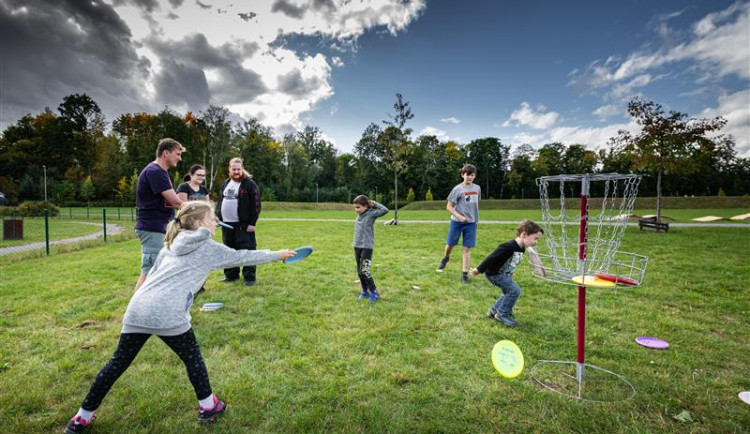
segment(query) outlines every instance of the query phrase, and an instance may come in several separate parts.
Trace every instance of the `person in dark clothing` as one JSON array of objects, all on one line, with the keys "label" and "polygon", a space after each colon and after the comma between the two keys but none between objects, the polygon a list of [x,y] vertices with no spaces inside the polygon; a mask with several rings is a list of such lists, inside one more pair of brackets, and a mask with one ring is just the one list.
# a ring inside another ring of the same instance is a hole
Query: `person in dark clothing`
[{"label": "person in dark clothing", "polygon": [[[222,186],[216,208],[216,214],[220,220],[232,226],[231,230],[222,226],[222,240],[226,246],[239,250],[253,250],[257,249],[256,236],[256,224],[261,211],[261,195],[258,187],[252,179],[250,174],[245,170],[243,160],[239,158],[233,158],[229,164],[229,177]],[[244,285],[251,286],[256,283],[256,266],[246,266],[241,269],[244,280]],[[238,267],[224,269],[224,282],[232,282],[239,279],[240,268]]]},{"label": "person in dark clothing", "polygon": [[517,229],[517,234],[516,238],[500,245],[477,267],[470,271],[472,277],[484,272],[486,277],[492,284],[501,288],[503,295],[496,301],[487,314],[488,318],[496,320],[510,327],[516,327],[518,324],[513,315],[513,308],[521,293],[521,289],[514,279],[514,272],[521,260],[526,248],[535,246],[543,234],[543,229],[536,223],[526,220]]}]

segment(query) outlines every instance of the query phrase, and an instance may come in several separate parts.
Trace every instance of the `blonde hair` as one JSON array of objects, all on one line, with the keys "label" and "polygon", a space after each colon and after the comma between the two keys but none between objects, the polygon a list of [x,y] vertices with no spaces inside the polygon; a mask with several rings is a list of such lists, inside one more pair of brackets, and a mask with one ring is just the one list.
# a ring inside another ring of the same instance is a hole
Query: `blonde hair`
[{"label": "blonde hair", "polygon": [[185,230],[195,230],[199,227],[198,223],[214,212],[213,204],[205,201],[188,201],[182,203],[175,218],[168,224],[164,243],[165,247],[169,248],[171,244],[179,233]]}]

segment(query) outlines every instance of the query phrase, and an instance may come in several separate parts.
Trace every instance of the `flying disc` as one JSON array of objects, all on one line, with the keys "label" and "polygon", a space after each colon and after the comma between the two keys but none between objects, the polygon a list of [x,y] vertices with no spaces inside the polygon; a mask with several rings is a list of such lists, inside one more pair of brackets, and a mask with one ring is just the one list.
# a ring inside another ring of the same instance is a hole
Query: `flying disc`
[{"label": "flying disc", "polygon": [[635,339],[636,342],[641,345],[648,348],[659,349],[669,349],[669,343],[661,339],[654,337],[644,336],[640,336]]},{"label": "flying disc", "polygon": [[300,261],[310,255],[313,251],[312,246],[303,246],[293,250],[297,253],[295,255],[283,261],[287,264],[295,263]]},{"label": "flying disc", "polygon": [[639,284],[637,281],[616,276],[602,273],[596,271],[595,275],[597,278],[609,281],[616,283],[619,283],[630,286],[636,286]]},{"label": "flying disc", "polygon": [[217,224],[222,227],[229,229],[233,229],[234,228],[230,225],[226,223],[219,221],[217,221]]},{"label": "flying disc", "polygon": [[524,365],[523,355],[519,347],[514,343],[508,340],[503,340],[496,343],[493,348],[491,357],[494,368],[504,377],[509,378],[513,378],[517,376],[522,372]]},{"label": "flying disc", "polygon": [[217,302],[215,303],[204,303],[202,306],[201,310],[206,311],[211,311],[216,310],[222,307],[223,307],[223,303]]},{"label": "flying disc", "polygon": [[750,404],[750,391],[742,391],[744,392],[740,392],[739,395],[738,395],[741,400],[747,404]]},{"label": "flying disc", "polygon": [[599,278],[598,276],[590,276],[592,275],[580,276],[580,275],[572,278],[573,281],[579,284],[583,284],[584,286],[603,287],[605,288],[610,287],[615,287],[615,282]]}]

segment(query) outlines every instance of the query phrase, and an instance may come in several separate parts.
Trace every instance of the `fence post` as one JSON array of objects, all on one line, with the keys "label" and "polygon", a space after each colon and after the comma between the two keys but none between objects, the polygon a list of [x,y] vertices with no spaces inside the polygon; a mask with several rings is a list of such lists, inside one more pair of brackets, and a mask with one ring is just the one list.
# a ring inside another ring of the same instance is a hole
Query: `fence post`
[{"label": "fence post", "polygon": [[49,228],[49,210],[45,208],[45,239],[46,251],[46,255],[49,256],[50,252]]},{"label": "fence post", "polygon": [[134,209],[132,206],[130,209],[131,217],[131,221],[135,220],[134,217],[133,212],[134,214]]},{"label": "fence post", "polygon": [[104,241],[105,243],[107,240],[107,233],[106,226],[107,222],[106,217],[106,208],[102,208],[103,229]]},{"label": "fence post", "polygon": [[87,220],[90,219],[90,207],[87,206],[86,208],[87,212],[86,215],[87,213]]},{"label": "fence post", "polygon": [[118,215],[118,220],[121,220],[121,213],[120,215],[121,210],[119,206],[117,207]]},{"label": "fence post", "polygon": [[72,207],[70,207],[69,210],[69,216],[72,221],[73,216],[72,218]]}]

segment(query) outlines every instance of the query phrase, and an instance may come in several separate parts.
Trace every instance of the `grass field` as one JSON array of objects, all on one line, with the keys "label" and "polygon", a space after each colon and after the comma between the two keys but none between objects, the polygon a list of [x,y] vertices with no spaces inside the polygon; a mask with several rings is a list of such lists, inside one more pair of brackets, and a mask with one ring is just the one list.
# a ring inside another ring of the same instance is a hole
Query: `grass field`
[{"label": "grass field", "polygon": [[[510,329],[483,317],[500,292],[481,276],[466,285],[459,283],[459,256],[454,256],[443,275],[434,272],[442,251],[447,224],[377,225],[373,274],[384,297],[378,302],[359,301],[351,247],[352,223],[266,220],[257,226],[260,247],[275,249],[311,244],[317,249],[309,259],[294,265],[275,264],[258,267],[259,284],[251,288],[217,282],[222,273],[214,271],[197,303],[224,301],[224,309],[203,313],[193,306],[193,325],[204,354],[215,392],[229,403],[227,414],[209,430],[214,433],[263,432],[454,432],[746,432],[750,424],[750,408],[736,397],[739,391],[750,389],[750,325],[748,228],[674,228],[667,234],[628,229],[621,249],[650,256],[645,286],[630,290],[590,290],[588,295],[587,362],[626,376],[637,390],[633,399],[612,405],[580,402],[538,388],[528,371],[540,359],[575,360],[576,288],[533,279],[525,263],[515,274],[524,291],[515,309],[520,328]],[[0,266],[0,402],[4,402],[7,432],[60,432],[77,409],[93,379],[115,348],[123,315],[138,273],[139,247],[136,239],[75,252]],[[182,365],[161,341],[153,338],[106,398],[91,432],[207,432],[196,424],[196,401]],[[527,369],[516,379],[502,379],[489,363],[492,346],[501,339],[511,339],[524,351]],[[480,225],[473,265],[514,234],[511,225]],[[647,350],[632,341],[639,335],[659,336],[672,344],[668,351]],[[353,211],[340,216],[353,221]]]},{"label": "grass field", "polygon": [[[77,237],[90,234],[101,231],[101,223],[97,226],[82,222],[78,222],[57,218],[51,218],[49,224],[49,236],[51,241],[67,238]],[[0,248],[26,244],[45,240],[45,225],[44,218],[35,218],[27,217],[23,219],[23,239],[13,240],[0,239]]]}]

